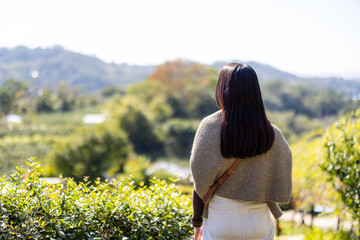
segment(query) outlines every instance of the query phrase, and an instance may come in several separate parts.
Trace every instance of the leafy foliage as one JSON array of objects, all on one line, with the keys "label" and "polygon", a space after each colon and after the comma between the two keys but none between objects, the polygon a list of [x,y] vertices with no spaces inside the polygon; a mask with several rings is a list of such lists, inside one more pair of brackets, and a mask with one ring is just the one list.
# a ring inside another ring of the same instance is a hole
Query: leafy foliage
[{"label": "leafy foliage", "polygon": [[40,177],[41,169],[39,164],[30,159],[27,163],[30,169],[18,168],[11,176],[0,178],[0,235],[0,239],[131,239],[183,239],[188,237],[192,234],[191,219],[191,202],[189,197],[180,194],[174,184],[168,184],[164,181],[153,179],[150,187],[144,186],[136,189],[133,180],[120,179],[102,182],[98,179],[91,183],[86,176],[84,182],[76,183],[72,178],[61,178],[60,183],[50,184]]},{"label": "leafy foliage", "polygon": [[342,118],[337,123],[333,124],[326,134],[326,156],[325,161],[322,165],[322,170],[328,174],[328,180],[332,183],[336,190],[341,196],[344,203],[349,209],[354,219],[360,224],[360,145],[360,109],[355,112],[353,112]]},{"label": "leafy foliage", "polygon": [[218,73],[216,70],[194,62],[177,60],[172,62],[167,62],[157,68],[152,75],[150,75],[147,81],[154,83],[159,83],[163,86],[161,94],[166,98],[173,110],[172,117],[179,118],[200,118],[212,113],[218,109],[214,97],[214,93],[217,81]]},{"label": "leafy foliage", "polygon": [[171,119],[165,122],[163,126],[165,134],[165,151],[167,156],[170,156],[182,158],[189,158],[190,156],[191,148],[194,138],[198,124],[198,121],[189,120],[175,119]]},{"label": "leafy foliage", "polygon": [[162,150],[162,144],[155,133],[154,134],[153,126],[143,112],[133,107],[128,105],[125,113],[119,116],[120,127],[126,131],[129,139],[133,145],[136,152],[142,154],[146,153],[153,154]]},{"label": "leafy foliage", "polygon": [[39,113],[44,112],[60,111],[64,112],[69,111],[74,109],[75,105],[81,105],[82,98],[78,96],[75,102],[75,95],[79,93],[79,88],[72,89],[66,84],[61,81],[54,91],[49,87],[41,88],[35,84],[33,85],[12,79],[7,79],[0,88],[0,115],[5,114],[14,113],[19,114],[29,112],[35,112]]},{"label": "leafy foliage", "polygon": [[8,79],[8,80],[4,82],[2,87],[0,89],[0,113],[7,114],[8,114],[13,111],[14,111],[19,107],[21,100],[23,100],[26,95],[27,85],[26,83],[19,82],[12,79]]},{"label": "leafy foliage", "polygon": [[333,209],[337,207],[337,200],[334,195],[334,191],[330,183],[326,183],[326,176],[322,174],[319,174],[320,168],[320,164],[322,163],[325,150],[323,147],[323,131],[315,131],[307,134],[291,145],[293,157],[293,196],[297,207],[310,210],[311,206],[318,205],[332,205]]},{"label": "leafy foliage", "polygon": [[[151,163],[149,159],[144,156],[137,156],[136,158],[134,157],[128,160],[125,165],[124,168],[124,173],[122,173],[118,176],[127,178],[129,177],[133,177],[133,181],[138,185],[142,184],[146,185],[150,185],[150,178],[151,177],[146,174],[146,170],[151,166]],[[159,179],[163,179],[158,177],[157,177]]]},{"label": "leafy foliage", "polygon": [[55,143],[51,152],[48,157],[49,158],[49,162],[47,171],[52,175],[62,173],[68,177],[82,178],[82,176],[89,176],[91,180],[99,177],[103,177],[109,169],[116,170],[121,172],[128,157],[131,150],[126,137],[123,132],[114,129],[110,129],[100,125],[92,128],[86,127],[79,130],[74,134]]},{"label": "leafy foliage", "polygon": [[188,157],[190,153],[191,146],[198,123],[199,119],[218,110],[214,97],[217,74],[215,70],[197,63],[178,60],[160,65],[148,79],[142,83],[131,86],[123,97],[116,96],[107,103],[104,107],[114,121],[118,123],[121,129],[127,134],[130,141],[134,147],[135,152],[139,154],[144,154],[152,158],[162,156],[173,156],[181,158]]},{"label": "leafy foliage", "polygon": [[304,115],[310,118],[322,118],[328,116],[336,116],[341,110],[350,106],[356,105],[359,106],[359,102],[352,100],[344,95],[331,89],[323,89],[315,88],[311,85],[307,84],[286,84],[280,81],[269,81],[265,82],[261,82],[261,86],[265,105],[269,111],[292,111],[297,115]]},{"label": "leafy foliage", "polygon": [[39,112],[50,112],[54,110],[54,105],[53,100],[51,95],[51,91],[48,89],[47,89],[43,91],[43,92],[38,98],[36,102],[36,111]]}]

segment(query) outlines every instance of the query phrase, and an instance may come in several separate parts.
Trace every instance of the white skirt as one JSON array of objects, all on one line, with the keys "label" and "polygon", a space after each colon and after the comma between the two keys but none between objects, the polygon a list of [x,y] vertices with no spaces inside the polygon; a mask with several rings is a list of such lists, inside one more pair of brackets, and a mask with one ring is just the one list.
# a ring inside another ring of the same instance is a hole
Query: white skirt
[{"label": "white skirt", "polygon": [[273,240],[274,238],[275,227],[272,219],[270,211],[266,203],[246,202],[233,200],[214,195],[210,201],[209,206],[208,218],[204,220],[203,233],[203,240]]}]

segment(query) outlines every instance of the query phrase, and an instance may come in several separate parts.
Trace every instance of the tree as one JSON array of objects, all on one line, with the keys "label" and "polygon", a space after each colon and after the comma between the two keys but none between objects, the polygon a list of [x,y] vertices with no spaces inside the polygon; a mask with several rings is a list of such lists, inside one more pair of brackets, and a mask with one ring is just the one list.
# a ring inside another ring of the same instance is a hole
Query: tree
[{"label": "tree", "polygon": [[13,108],[15,103],[14,98],[6,89],[2,88],[0,88],[0,109],[1,113],[5,114],[6,116]]},{"label": "tree", "polygon": [[176,60],[177,61],[167,62],[159,66],[147,80],[152,83],[160,83],[162,87],[161,92],[166,98],[168,103],[172,109],[172,117],[181,118],[201,118],[217,110],[218,109],[215,102],[214,96],[218,73],[217,71],[213,69],[200,64],[188,61]]},{"label": "tree", "polygon": [[360,143],[360,108],[358,110],[347,115],[332,125],[326,134],[326,150],[325,161],[322,165],[322,170],[328,175],[328,179],[333,185],[336,190],[340,195],[344,203],[348,208],[354,219],[360,224]]},{"label": "tree", "polygon": [[101,93],[102,97],[107,98],[112,97],[114,95],[119,95],[121,96],[125,94],[125,91],[121,88],[113,86],[108,86],[110,87],[106,87],[101,90]]},{"label": "tree", "polygon": [[331,89],[323,89],[315,88],[308,84],[286,84],[280,81],[268,81],[261,83],[262,92],[265,105],[269,110],[282,111],[290,110],[297,114],[301,114],[313,118],[320,118],[337,115],[341,109],[353,106],[353,105],[357,103],[348,98],[343,94]]},{"label": "tree", "polygon": [[165,144],[165,150],[168,156],[173,156],[183,158],[189,158],[193,141],[196,131],[198,125],[197,121],[190,120],[176,119],[172,119],[165,123],[164,127],[165,137],[164,146]]},{"label": "tree", "polygon": [[2,87],[0,89],[0,112],[7,114],[11,112],[12,111],[16,112],[18,105],[18,100],[26,95],[27,88],[27,84],[22,82],[16,81],[12,79],[8,79],[8,80],[4,82]]},{"label": "tree", "polygon": [[90,179],[94,179],[98,177],[104,178],[107,172],[111,169],[111,172],[123,172],[123,168],[129,156],[131,149],[124,132],[112,128],[110,129],[103,126],[96,126],[92,128],[85,127],[79,130],[76,134],[69,136],[69,138],[59,141],[55,143],[52,152],[48,155],[50,170],[49,169],[50,174],[62,174],[67,177],[73,177],[80,180],[85,176],[89,176]]},{"label": "tree", "polygon": [[127,105],[124,113],[119,116],[120,127],[127,133],[129,139],[133,145],[136,152],[142,154],[155,155],[162,152],[163,147],[162,143],[154,132],[154,128],[152,124],[148,119],[143,113],[142,111],[131,105]]},{"label": "tree", "polygon": [[323,146],[324,139],[323,135],[323,131],[315,131],[306,134],[299,140],[292,144],[291,145],[293,160],[293,200],[296,207],[305,210],[303,211],[309,210],[314,214],[314,206],[319,205],[324,205],[340,210],[342,206],[339,202],[331,185],[326,180],[325,174],[318,174],[321,170],[320,165],[324,160],[324,154],[325,150]]},{"label": "tree", "polygon": [[52,97],[52,93],[49,89],[45,89],[42,93],[38,98],[36,102],[36,111],[39,112],[52,112],[54,109],[54,103]]},{"label": "tree", "polygon": [[132,85],[128,89],[127,93],[122,102],[128,104],[134,105],[144,113],[149,120],[157,122],[162,122],[164,121],[173,115],[173,109],[166,94],[165,90],[164,85],[158,82],[150,81],[144,81],[144,82]]},{"label": "tree", "polygon": [[60,82],[56,88],[56,93],[54,94],[56,97],[56,109],[57,109],[64,112],[69,111],[70,111],[74,108],[75,104],[75,100],[74,95],[79,94],[79,89],[77,88],[73,89],[65,82]]}]

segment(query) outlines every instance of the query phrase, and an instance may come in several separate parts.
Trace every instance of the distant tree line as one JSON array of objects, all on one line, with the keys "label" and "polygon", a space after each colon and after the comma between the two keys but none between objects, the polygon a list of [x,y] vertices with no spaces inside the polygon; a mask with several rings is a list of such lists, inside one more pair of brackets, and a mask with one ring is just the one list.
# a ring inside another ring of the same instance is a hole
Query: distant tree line
[{"label": "distant tree line", "polygon": [[262,88],[265,104],[268,110],[273,111],[286,111],[290,110],[297,114],[301,114],[311,118],[323,118],[329,116],[335,116],[342,112],[353,110],[359,105],[359,101],[353,100],[343,94],[332,89],[323,89],[315,88],[307,84],[286,84],[280,81],[269,81],[262,83]]},{"label": "distant tree line", "polygon": [[6,115],[12,113],[19,114],[31,112],[39,113],[44,112],[64,111],[69,111],[73,110],[75,106],[79,106],[84,105],[85,99],[79,96],[80,89],[73,89],[64,82],[62,82],[53,90],[49,87],[43,87],[35,88],[28,83],[27,82],[17,81],[13,79],[9,79],[4,82],[0,88],[0,115]]}]

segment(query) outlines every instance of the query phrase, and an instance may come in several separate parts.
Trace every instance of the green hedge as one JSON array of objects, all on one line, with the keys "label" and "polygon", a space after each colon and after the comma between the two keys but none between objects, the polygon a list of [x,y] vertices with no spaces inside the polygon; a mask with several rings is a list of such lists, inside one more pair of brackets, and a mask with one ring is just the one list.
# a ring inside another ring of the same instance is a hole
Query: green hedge
[{"label": "green hedge", "polygon": [[169,184],[164,181],[154,179],[149,187],[144,186],[136,187],[132,179],[121,179],[102,182],[98,180],[91,182],[85,177],[83,182],[77,183],[71,178],[60,178],[62,182],[55,184],[49,184],[44,179],[39,177],[42,171],[40,165],[31,158],[27,162],[29,169],[17,168],[10,177],[3,176],[0,180],[0,239],[185,239],[191,236],[192,232],[191,221],[191,201],[189,197],[180,194],[175,184]]}]

